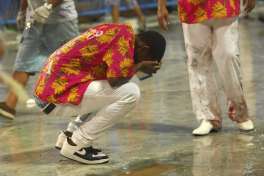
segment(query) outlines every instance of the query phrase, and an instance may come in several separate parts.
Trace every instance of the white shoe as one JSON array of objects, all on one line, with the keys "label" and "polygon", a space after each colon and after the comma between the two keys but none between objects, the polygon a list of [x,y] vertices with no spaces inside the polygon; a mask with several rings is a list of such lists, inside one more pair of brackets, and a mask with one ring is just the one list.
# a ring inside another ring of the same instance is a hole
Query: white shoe
[{"label": "white shoe", "polygon": [[62,148],[60,152],[61,155],[67,158],[77,161],[81,163],[88,164],[101,164],[106,163],[109,161],[109,157],[100,150],[99,149],[95,149],[91,146],[86,148],[82,148],[80,147],[71,140],[71,138],[67,138],[64,143]]},{"label": "white shoe", "polygon": [[26,107],[28,108],[32,108],[36,107],[36,103],[34,99],[28,99],[26,102]]},{"label": "white shoe", "polygon": [[254,130],[254,125],[252,121],[253,120],[247,120],[247,121],[240,123],[238,123],[238,125],[239,129],[245,131],[249,131]]},{"label": "white shoe", "polygon": [[205,120],[203,120],[200,125],[199,127],[194,130],[193,130],[192,134],[196,136],[201,136],[209,134],[213,129],[213,125],[209,122],[211,121]]},{"label": "white shoe", "polygon": [[72,132],[66,131],[61,131],[57,139],[57,141],[55,145],[55,148],[59,150],[61,150],[62,147],[64,143],[67,138],[67,137],[71,137],[72,136]]}]

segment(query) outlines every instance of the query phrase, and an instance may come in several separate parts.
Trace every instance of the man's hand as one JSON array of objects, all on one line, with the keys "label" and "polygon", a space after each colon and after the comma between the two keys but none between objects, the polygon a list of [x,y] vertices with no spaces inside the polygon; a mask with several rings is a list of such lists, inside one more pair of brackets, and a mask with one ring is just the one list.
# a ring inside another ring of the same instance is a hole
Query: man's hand
[{"label": "man's hand", "polygon": [[168,29],[169,19],[169,15],[166,5],[166,0],[158,0],[158,9],[157,13],[158,19],[159,24],[162,29],[166,30]]},{"label": "man's hand", "polygon": [[33,14],[32,17],[34,21],[41,23],[46,23],[50,14],[51,14],[52,10],[52,4],[49,4],[45,3],[44,5],[39,7],[35,9]]},{"label": "man's hand", "polygon": [[157,72],[160,68],[161,67],[161,63],[160,63],[157,61],[143,61],[139,63],[137,67],[137,71],[141,71],[150,75],[152,75],[152,74]]},{"label": "man's hand", "polygon": [[254,9],[256,2],[256,0],[243,0],[243,4],[245,8],[245,12],[248,13],[249,13]]},{"label": "man's hand", "polygon": [[16,19],[17,28],[19,31],[23,31],[25,27],[26,15],[26,11],[19,11]]}]

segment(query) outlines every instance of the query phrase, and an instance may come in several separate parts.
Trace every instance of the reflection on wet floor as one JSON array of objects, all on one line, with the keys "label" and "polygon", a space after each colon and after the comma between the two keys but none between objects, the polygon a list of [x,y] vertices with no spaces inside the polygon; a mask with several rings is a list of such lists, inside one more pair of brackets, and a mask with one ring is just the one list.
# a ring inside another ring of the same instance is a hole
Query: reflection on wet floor
[{"label": "reflection on wet floor", "polygon": [[160,175],[166,173],[166,174],[169,173],[173,172],[175,168],[175,165],[171,165],[167,164],[168,165],[162,164],[155,164],[149,167],[147,167],[141,170],[134,171],[132,172],[128,171],[125,173],[118,176],[152,176],[157,175],[155,176]]},{"label": "reflection on wet floor", "polygon": [[[180,25],[175,25],[165,34],[168,41],[168,47],[162,69],[152,78],[141,83],[143,98],[139,107],[124,119],[98,141],[95,145],[103,149],[111,158],[111,162],[105,165],[93,166],[81,165],[60,156],[58,151],[53,148],[58,132],[66,126],[71,118],[47,117],[41,114],[35,109],[26,110],[21,106],[16,120],[10,123],[0,118],[0,176],[34,175],[43,176],[70,176],[74,175],[83,176],[97,175],[140,176],[264,176],[264,170],[264,120],[263,116],[264,112],[263,106],[264,98],[264,58],[263,54],[264,38],[264,24],[254,21],[242,21],[240,29],[241,35],[242,73],[245,91],[250,110],[251,116],[255,119],[257,130],[248,134],[239,132],[234,123],[225,118],[222,131],[209,136],[196,138],[191,135],[192,129],[196,127],[197,123],[192,113],[186,67],[183,40]],[[14,51],[10,50],[10,59],[15,55]],[[12,61],[7,59],[6,63],[10,68]],[[5,94],[2,89],[0,95]]]},{"label": "reflection on wet floor", "polygon": [[[258,158],[256,158],[256,154],[257,150],[264,150],[264,148],[258,148],[256,145],[256,140],[254,140],[254,135],[242,134],[236,133],[238,134],[222,135],[217,136],[215,135],[203,137],[193,138],[193,151],[189,151],[189,157],[188,154],[176,155],[176,161],[168,161],[165,163],[154,164],[148,167],[131,171],[127,171],[119,176],[154,176],[179,176],[226,176],[260,176],[264,174],[264,168],[257,163],[264,163],[264,158],[262,158],[260,154]],[[262,141],[263,143],[264,136],[262,136]],[[260,153],[263,154],[263,151]]]}]

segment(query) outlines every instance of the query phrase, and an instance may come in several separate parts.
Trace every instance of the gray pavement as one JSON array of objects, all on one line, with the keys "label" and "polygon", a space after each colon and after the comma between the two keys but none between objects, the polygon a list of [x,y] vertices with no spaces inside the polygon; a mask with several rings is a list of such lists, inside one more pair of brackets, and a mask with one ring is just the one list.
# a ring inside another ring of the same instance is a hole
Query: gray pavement
[{"label": "gray pavement", "polygon": [[[249,21],[241,21],[240,31],[241,35],[242,72],[245,91],[251,114],[256,123],[257,130],[250,133],[240,133],[235,124],[225,117],[222,131],[203,137],[193,137],[190,132],[198,125],[192,113],[188,82],[187,72],[185,63],[186,59],[185,55],[181,27],[175,23],[165,34],[168,42],[168,46],[162,68],[159,73],[152,78],[142,82],[142,100],[139,106],[106,134],[96,142],[95,146],[101,147],[111,158],[111,162],[105,165],[91,166],[82,165],[61,157],[54,146],[59,131],[65,128],[71,118],[48,117],[39,113],[37,109],[26,109],[23,104],[19,106],[18,118],[11,122],[0,119],[0,176],[25,176],[29,175],[46,176],[65,176],[76,175],[80,176],[101,175],[166,176],[264,176],[264,127],[263,107],[264,95],[264,53],[263,49],[264,43],[264,24],[254,20]],[[7,58],[4,62],[5,69],[10,70],[15,53],[14,48],[9,48],[9,53]],[[2,98],[6,93],[3,85],[0,91]],[[28,88],[29,93],[35,78],[33,78]]]}]

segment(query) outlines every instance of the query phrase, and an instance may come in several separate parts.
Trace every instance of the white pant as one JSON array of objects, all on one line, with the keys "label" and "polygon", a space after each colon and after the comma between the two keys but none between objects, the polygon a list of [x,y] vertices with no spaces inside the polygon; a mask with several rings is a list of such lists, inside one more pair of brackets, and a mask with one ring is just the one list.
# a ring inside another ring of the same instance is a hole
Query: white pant
[{"label": "white pant", "polygon": [[80,145],[85,146],[89,145],[89,143],[99,137],[99,135],[107,129],[113,126],[119,119],[123,117],[129,112],[133,109],[139,100],[140,96],[140,91],[139,86],[135,83],[129,82],[115,89],[113,89],[105,79],[100,81],[93,81],[88,87],[83,98],[81,103],[77,106],[71,105],[58,105],[52,113],[52,115],[63,116],[75,116],[89,113],[93,112],[97,112],[93,118],[88,121],[84,121],[78,129],[74,131],[72,139],[74,142]]},{"label": "white pant", "polygon": [[233,120],[238,122],[248,120],[248,112],[246,103],[244,97],[239,70],[240,63],[239,62],[239,42],[238,21],[232,17],[228,19],[216,20],[209,21],[205,23],[191,24],[183,24],[183,29],[187,55],[188,57],[188,68],[192,102],[194,111],[198,120],[206,119],[215,121],[219,126],[221,123],[221,113],[218,94],[219,89],[215,75],[215,68],[213,63],[215,63],[219,75],[220,81],[223,85],[229,107],[229,117]]}]

